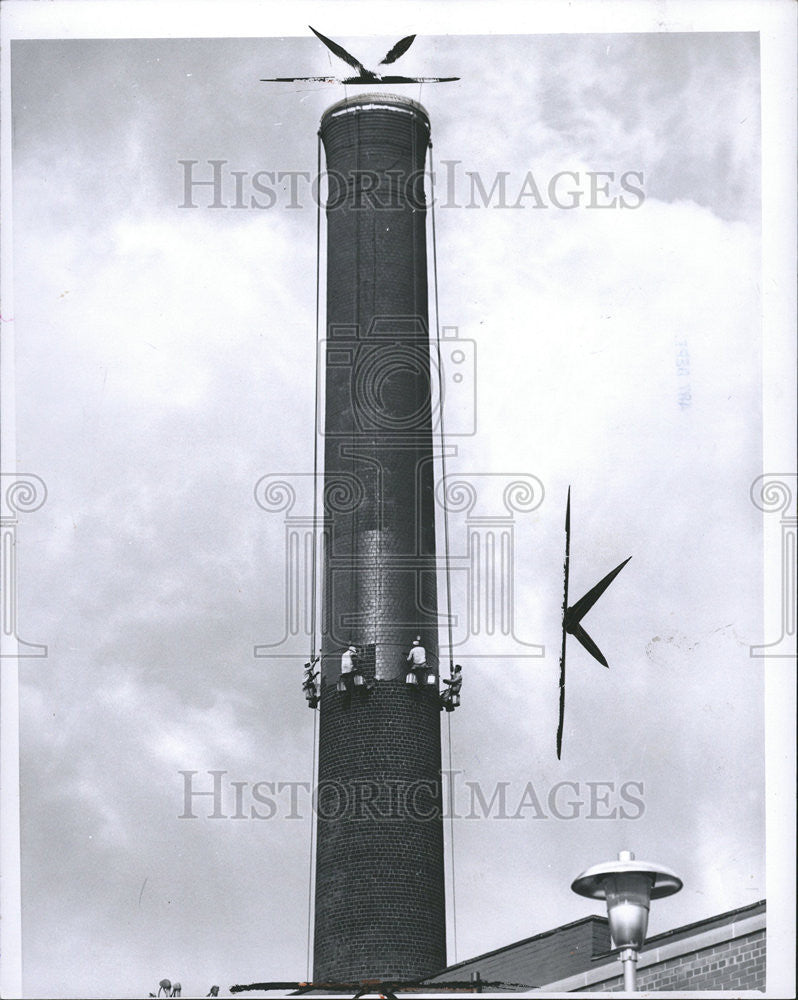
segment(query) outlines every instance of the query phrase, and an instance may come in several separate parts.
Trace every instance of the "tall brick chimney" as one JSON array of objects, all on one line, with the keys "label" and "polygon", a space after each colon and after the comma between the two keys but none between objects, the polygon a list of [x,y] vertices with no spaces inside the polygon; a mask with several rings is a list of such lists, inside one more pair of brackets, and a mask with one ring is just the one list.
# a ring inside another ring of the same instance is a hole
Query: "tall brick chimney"
[{"label": "tall brick chimney", "polygon": [[[437,674],[438,663],[433,454],[423,173],[430,132],[428,115],[417,102],[388,95],[364,95],[335,104],[323,115],[320,130],[330,180],[327,213],[327,315],[324,504],[325,524],[314,966],[314,981],[411,978],[435,972],[446,965],[440,723],[436,686],[417,690],[405,683],[407,650],[418,635]],[[351,643],[360,648],[365,685],[345,695],[336,689],[343,650]]]}]

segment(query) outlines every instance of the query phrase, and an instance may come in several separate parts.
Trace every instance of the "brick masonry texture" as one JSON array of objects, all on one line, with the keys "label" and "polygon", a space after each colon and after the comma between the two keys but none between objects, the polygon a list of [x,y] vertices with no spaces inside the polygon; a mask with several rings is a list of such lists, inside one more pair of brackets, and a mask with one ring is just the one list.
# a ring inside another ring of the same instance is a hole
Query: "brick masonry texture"
[{"label": "brick masonry texture", "polygon": [[425,981],[432,984],[438,981],[465,981],[473,973],[478,973],[484,982],[504,983],[508,990],[529,989],[571,975],[589,970],[593,964],[594,957],[610,949],[610,938],[607,918],[589,917],[548,932],[543,933],[459,964]]},{"label": "brick masonry texture", "polygon": [[[665,932],[649,939],[642,950],[638,974],[638,991],[732,991],[733,996],[744,990],[765,990],[765,900]],[[610,955],[611,943],[607,917],[592,916],[510,944],[441,970],[424,982],[434,985],[442,982],[467,981],[472,974],[479,974],[483,983],[503,984],[510,991],[537,987],[586,993],[622,992],[623,984],[617,952]],[[673,956],[646,965],[658,953]],[[585,973],[589,978],[589,985],[584,985]]]},{"label": "brick masonry texture", "polygon": [[[764,929],[748,935],[705,949],[686,954],[639,970],[637,980],[638,991],[765,990],[766,939]],[[622,976],[589,986],[589,992],[623,992]]]},{"label": "brick masonry texture", "polygon": [[[325,447],[325,558],[322,618],[322,681],[319,742],[319,816],[317,824],[314,980],[417,978],[445,966],[445,915],[441,786],[441,746],[437,688],[419,692],[405,684],[406,655],[412,639],[420,634],[430,662],[437,667],[437,619],[430,371],[422,172],[429,138],[429,123],[421,107],[400,99],[360,98],[326,112],[320,129],[329,172],[347,183],[327,212],[327,317]],[[351,642],[366,650],[362,671],[374,689],[342,695],[335,690],[343,648]],[[366,197],[374,179],[391,178],[390,208]]]}]

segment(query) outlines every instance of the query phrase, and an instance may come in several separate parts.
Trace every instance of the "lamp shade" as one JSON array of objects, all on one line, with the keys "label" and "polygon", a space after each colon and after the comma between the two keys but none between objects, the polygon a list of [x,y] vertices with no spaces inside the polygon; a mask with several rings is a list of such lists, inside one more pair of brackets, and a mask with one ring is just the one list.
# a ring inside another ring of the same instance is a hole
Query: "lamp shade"
[{"label": "lamp shade", "polygon": [[647,931],[650,902],[654,879],[650,874],[637,872],[611,874],[605,877],[606,898],[610,933],[615,948],[629,947],[639,949],[645,940]]},{"label": "lamp shade", "polygon": [[588,869],[573,882],[571,888],[576,893],[590,898],[606,900],[610,932],[614,947],[639,949],[644,942],[647,930],[650,900],[674,894],[682,888],[682,881],[668,868],[646,862],[635,861],[632,852],[622,851],[617,861],[594,866]]}]

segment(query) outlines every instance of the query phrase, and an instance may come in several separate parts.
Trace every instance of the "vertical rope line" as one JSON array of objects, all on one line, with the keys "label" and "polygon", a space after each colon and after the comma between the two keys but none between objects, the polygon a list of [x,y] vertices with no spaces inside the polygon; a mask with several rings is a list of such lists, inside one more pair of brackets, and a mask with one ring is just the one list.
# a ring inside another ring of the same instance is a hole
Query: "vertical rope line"
[{"label": "vertical rope line", "polygon": [[356,562],[356,543],[358,522],[357,509],[356,438],[356,396],[359,390],[357,374],[359,353],[365,346],[362,342],[360,292],[360,192],[359,187],[360,157],[360,111],[355,111],[354,116],[355,133],[354,138],[354,169],[352,173],[352,188],[355,237],[354,242],[355,265],[354,270],[355,336],[358,342],[353,351],[353,356],[350,387],[350,401],[352,409],[350,442],[354,505],[351,514],[350,557],[350,599],[354,598],[350,613],[351,622],[348,639],[350,643],[355,642],[354,632],[359,632],[359,600],[360,588]]},{"label": "vertical rope line", "polygon": [[[317,162],[316,265],[315,338],[316,367],[314,413],[314,460],[313,483],[312,563],[311,582],[311,665],[315,659],[316,651],[317,570],[318,466],[320,364],[320,290],[321,168],[321,135],[317,133]],[[306,978],[311,982],[312,925],[313,917],[313,887],[315,830],[314,813],[311,807],[308,870],[307,925]],[[311,777],[311,804],[313,798],[312,794],[316,779],[316,764],[318,721],[319,711],[314,708]],[[319,692],[322,687],[321,670],[319,676]]]},{"label": "vertical rope line", "polygon": [[454,777],[452,759],[452,745],[451,712],[447,712],[448,740],[449,786],[449,811],[451,872],[452,900],[453,946],[455,965],[458,961],[457,952],[457,931],[456,908],[455,867],[454,832]]},{"label": "vertical rope line", "polygon": [[[417,275],[417,259],[415,253],[418,241],[419,224],[421,228],[422,239],[425,243],[426,232],[425,213],[422,215],[417,209],[416,165],[418,160],[416,116],[411,114],[406,116],[410,132],[411,157],[409,178],[410,182],[411,242],[413,251],[412,274],[413,309],[412,321],[413,327],[419,320],[419,326],[424,326],[419,307],[419,295]],[[422,515],[423,507],[422,477],[418,454],[423,454],[423,445],[416,434],[417,445],[415,450],[414,495],[414,502],[418,515]],[[420,566],[424,567],[427,555],[423,542],[424,525],[422,516],[418,516],[413,543],[420,559]],[[426,390],[420,379],[415,379],[415,413],[419,412],[420,395]],[[419,574],[416,604],[424,602],[422,583],[424,576]],[[421,609],[417,606],[418,618],[416,625],[418,632],[422,633],[420,622],[422,615]],[[422,173],[421,195],[423,200],[424,193]],[[429,330],[425,329],[425,337],[428,343]],[[414,339],[413,348],[418,343]],[[437,654],[437,634],[436,636],[436,656]],[[431,385],[428,390],[431,397]],[[425,636],[423,642],[428,644]],[[432,412],[430,406],[430,422]]]},{"label": "vertical rope line", "polygon": [[[374,676],[371,681],[376,682],[376,668],[378,637],[381,623],[382,577],[380,570],[382,564],[382,533],[384,506],[383,486],[384,480],[381,462],[372,463],[368,473],[374,484],[373,497],[372,544],[374,559],[374,577],[372,584],[374,599],[373,612],[370,618],[371,632],[370,639],[374,646]],[[378,211],[373,208],[370,210],[371,228],[372,276],[371,287],[371,303],[370,314],[372,321],[376,318],[378,270],[377,266],[378,250],[378,233],[379,218]],[[375,441],[372,437],[371,446],[371,458],[375,457]]]},{"label": "vertical rope line", "polygon": [[[431,218],[432,222],[433,277],[435,312],[436,346],[438,371],[439,397],[439,421],[441,448],[441,466],[443,486],[444,534],[444,546],[450,678],[454,675],[453,654],[453,634],[451,602],[450,543],[449,533],[448,506],[446,499],[446,463],[442,364],[440,336],[436,225],[435,214],[435,181],[433,149],[430,139]],[[454,962],[457,962],[456,881],[455,874],[454,809],[454,787],[451,712],[447,712],[449,783],[449,822],[453,944]]]},{"label": "vertical rope line", "polygon": [[[413,324],[420,319],[418,305],[418,283],[416,279],[416,271],[417,261],[415,253],[418,229],[418,214],[416,210],[416,161],[418,157],[416,146],[416,123],[414,115],[407,115],[408,128],[410,132],[410,238],[413,251],[412,273],[413,277]],[[421,525],[416,529],[416,537],[413,543],[420,554],[424,551],[421,545]],[[416,391],[414,403],[419,404],[419,394],[425,390],[419,378],[415,380]],[[419,471],[416,467],[416,494],[415,503],[420,505],[421,497],[418,488],[420,481]],[[426,237],[426,229],[421,233]],[[422,217],[422,226],[425,219]],[[429,337],[429,329],[426,336]],[[418,412],[418,404],[415,411]]]},{"label": "vertical rope line", "polygon": [[318,525],[318,461],[320,364],[320,246],[321,204],[321,140],[319,132],[317,136],[317,167],[316,176],[317,186],[316,241],[316,281],[315,304],[315,389],[314,412],[313,485],[312,556],[311,581],[311,632],[310,655],[312,664],[316,654],[317,604],[317,571],[318,549],[317,545]]},{"label": "vertical rope line", "polygon": [[[307,943],[306,978],[308,982],[312,981],[311,968],[312,932],[313,886],[314,838],[315,827],[314,812],[311,805],[310,817],[311,823],[309,862],[308,894],[307,905]],[[315,780],[316,768],[317,735],[319,711],[314,709],[312,764],[311,804],[313,800],[313,791]]]},{"label": "vertical rope line", "polygon": [[453,631],[451,607],[451,596],[450,545],[448,510],[448,504],[446,498],[446,453],[444,419],[444,394],[440,334],[436,231],[434,165],[432,142],[430,140],[430,171],[432,203],[431,210],[432,227],[433,279],[435,311],[436,344],[439,392],[439,423],[441,447],[441,464],[443,491],[445,570],[450,677],[454,675],[453,652]]}]

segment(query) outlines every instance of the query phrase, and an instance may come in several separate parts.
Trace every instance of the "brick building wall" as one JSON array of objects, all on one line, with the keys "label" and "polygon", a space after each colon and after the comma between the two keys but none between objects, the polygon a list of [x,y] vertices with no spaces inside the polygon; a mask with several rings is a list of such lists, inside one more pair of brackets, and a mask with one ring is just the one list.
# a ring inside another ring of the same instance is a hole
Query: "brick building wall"
[{"label": "brick building wall", "polygon": [[472,975],[477,975],[485,985],[485,992],[508,991],[522,991],[556,978],[575,974],[591,968],[597,955],[605,953],[610,947],[610,937],[607,917],[590,916],[459,963],[424,981],[426,985],[434,986],[440,982],[468,981]]},{"label": "brick building wall", "polygon": [[[765,990],[766,981],[766,905],[765,900],[648,938],[640,953],[637,968],[637,985],[639,991]],[[595,955],[590,967],[576,974],[562,973],[555,978],[549,978],[540,985],[548,992],[622,992],[623,980],[617,953]]]},{"label": "brick building wall", "polygon": [[[323,597],[314,981],[408,978],[424,975],[446,964],[440,732],[437,685],[421,692],[405,684],[407,650],[417,634],[437,669],[437,612],[432,427],[423,172],[429,138],[428,116],[416,102],[373,94],[342,102],[325,112],[320,129],[330,180],[327,213],[327,306]],[[374,688],[343,695],[336,690],[342,650],[351,642],[367,651],[362,671]]]},{"label": "brick building wall", "polygon": [[[607,917],[590,916],[450,966],[423,981],[428,992],[446,991],[445,983],[467,984],[477,978],[485,993],[513,992],[526,996],[581,992],[623,992],[623,979],[618,953],[612,951]],[[638,992],[677,991],[723,991],[764,990],[766,969],[766,904],[764,900],[650,937],[639,954],[637,981]]]},{"label": "brick building wall", "polygon": [[[637,986],[640,991],[765,990],[765,967],[766,945],[764,928],[743,937],[675,957],[640,969],[637,978]],[[623,976],[597,982],[578,991],[594,991],[623,992]]]}]

